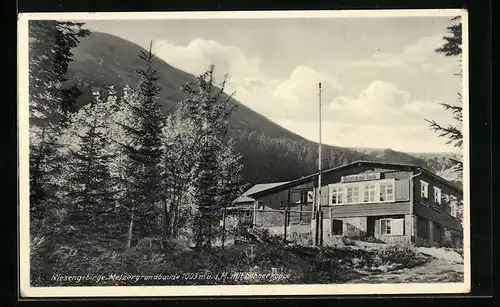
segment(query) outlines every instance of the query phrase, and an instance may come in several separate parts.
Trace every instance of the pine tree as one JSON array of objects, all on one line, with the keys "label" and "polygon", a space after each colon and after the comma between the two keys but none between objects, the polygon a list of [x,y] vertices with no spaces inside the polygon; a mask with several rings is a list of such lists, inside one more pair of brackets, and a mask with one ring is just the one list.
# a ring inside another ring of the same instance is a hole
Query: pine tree
[{"label": "pine tree", "polygon": [[195,242],[198,247],[210,247],[214,236],[213,228],[218,220],[217,218],[220,212],[220,205],[217,201],[217,173],[218,169],[215,144],[213,144],[213,140],[207,135],[201,144],[205,146],[198,156],[197,162],[195,165],[193,184],[194,191],[193,196],[198,212],[195,222]]},{"label": "pine tree", "polygon": [[72,60],[71,48],[75,47],[81,38],[90,34],[88,30],[82,28],[84,24],[49,20],[38,20],[29,22],[29,94],[30,130],[30,217],[32,232],[42,229],[44,219],[53,206],[57,206],[56,196],[57,192],[57,184],[62,157],[58,153],[58,138],[66,122],[75,100],[80,93],[76,87],[64,88],[62,83],[66,81],[66,75],[69,64]]},{"label": "pine tree", "polygon": [[[213,65],[208,71],[200,76],[195,84],[187,84],[183,85],[184,100],[179,103],[175,116],[178,124],[188,122],[190,127],[189,137],[194,145],[194,155],[189,158],[193,161],[190,182],[193,206],[197,209],[193,227],[196,246],[211,246],[213,240],[217,235],[216,226],[219,222],[223,206],[227,205],[229,199],[234,195],[235,183],[239,181],[241,168],[239,161],[240,157],[233,152],[233,143],[229,138],[229,127],[228,120],[235,107],[231,101],[231,96],[224,94],[225,79],[219,89],[215,85]],[[233,168],[230,172],[227,167]]]},{"label": "pine tree", "polygon": [[[453,104],[447,103],[442,104],[445,110],[450,111],[457,124],[455,125],[442,126],[433,120],[426,120],[429,124],[431,129],[435,131],[438,135],[438,137],[443,137],[448,139],[446,143],[458,148],[462,149],[463,143],[463,135],[462,131],[463,121],[462,115],[463,109],[461,92],[457,93],[457,102]],[[452,19],[453,24],[448,27],[448,31],[452,36],[444,36],[443,38],[446,42],[440,47],[436,49],[436,52],[441,53],[448,57],[459,57],[459,64],[461,64],[462,46],[462,24],[459,16]],[[462,174],[463,168],[463,162],[452,159],[456,166],[456,171]],[[461,65],[460,66],[460,72],[456,75],[462,76]]]},{"label": "pine tree", "polygon": [[161,133],[164,122],[164,118],[159,99],[160,88],[156,85],[157,79],[157,70],[153,68],[153,55],[150,48],[149,52],[142,52],[139,56],[145,63],[145,68],[137,70],[142,79],[132,97],[136,100],[128,104],[132,119],[137,124],[133,126],[122,125],[131,141],[127,144],[123,144],[130,163],[127,167],[126,175],[128,179],[126,194],[127,207],[130,208],[131,217],[129,234],[133,232],[143,237],[158,235],[161,215],[160,204],[162,200],[161,172],[161,159],[162,155],[161,144]]},{"label": "pine tree", "polygon": [[80,109],[71,119],[68,130],[75,136],[70,153],[68,181],[66,185],[68,209],[68,218],[72,226],[76,228],[76,235],[87,237],[99,235],[113,236],[116,217],[115,198],[115,180],[111,174],[109,166],[115,154],[110,149],[110,119],[116,106],[116,96],[112,86],[104,100],[100,91],[94,92],[92,101]]}]

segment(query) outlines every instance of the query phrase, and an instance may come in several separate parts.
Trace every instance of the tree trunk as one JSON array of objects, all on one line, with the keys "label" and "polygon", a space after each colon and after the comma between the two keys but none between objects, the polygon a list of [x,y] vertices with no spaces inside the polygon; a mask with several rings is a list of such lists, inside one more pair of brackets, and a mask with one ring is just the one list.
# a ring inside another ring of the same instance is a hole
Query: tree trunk
[{"label": "tree trunk", "polygon": [[169,208],[170,219],[168,227],[169,227],[169,236],[170,238],[175,237],[175,227],[177,215],[176,209],[177,205],[177,197],[176,195],[171,203],[170,210]]},{"label": "tree trunk", "polygon": [[195,221],[196,233],[195,237],[195,241],[196,247],[202,247],[203,243],[203,237],[202,220],[201,216],[198,216]]},{"label": "tree trunk", "polygon": [[165,201],[163,205],[163,216],[162,235],[162,241],[166,242],[168,237],[170,236],[170,226],[169,228],[170,222],[170,214],[168,210],[167,201]]},{"label": "tree trunk", "polygon": [[132,210],[130,218],[129,226],[128,231],[127,248],[130,248],[131,246],[132,238],[133,234],[134,218],[134,208],[132,208]]},{"label": "tree trunk", "polygon": [[176,238],[177,238],[178,234],[179,223],[180,215],[180,205],[181,197],[179,197],[176,203],[174,210],[175,216],[174,214],[174,219],[172,227],[173,227],[173,237]]}]

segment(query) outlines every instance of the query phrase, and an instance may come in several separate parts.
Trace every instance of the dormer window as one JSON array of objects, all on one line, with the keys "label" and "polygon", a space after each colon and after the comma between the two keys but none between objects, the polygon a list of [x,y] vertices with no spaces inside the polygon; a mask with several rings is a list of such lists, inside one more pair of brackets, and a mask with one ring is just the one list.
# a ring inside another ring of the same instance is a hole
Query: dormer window
[{"label": "dormer window", "polygon": [[430,184],[422,180],[420,181],[421,185],[421,198],[428,198],[428,185]]},{"label": "dormer window", "polygon": [[434,201],[439,204],[443,203],[442,202],[441,195],[441,189],[437,187],[434,187]]}]

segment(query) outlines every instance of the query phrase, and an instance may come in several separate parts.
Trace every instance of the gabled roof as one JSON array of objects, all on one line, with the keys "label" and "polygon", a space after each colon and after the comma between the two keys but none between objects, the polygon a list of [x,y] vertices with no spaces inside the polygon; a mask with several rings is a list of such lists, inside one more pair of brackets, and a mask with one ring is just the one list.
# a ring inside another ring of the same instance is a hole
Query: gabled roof
[{"label": "gabled roof", "polygon": [[285,184],[289,182],[287,181],[284,182],[267,183],[257,184],[256,184],[246,191],[239,197],[233,202],[239,203],[246,202],[252,202],[256,200],[248,196],[254,194]]},{"label": "gabled roof", "polygon": [[[419,165],[391,163],[375,161],[357,161],[350,163],[346,164],[336,167],[325,170],[322,171],[322,175],[328,173],[341,170],[347,168],[357,165],[362,165],[378,167],[387,167],[400,170],[405,170],[415,172],[422,171],[420,172],[425,173],[435,178],[437,178],[450,188],[460,193],[463,193],[462,189],[456,185],[433,173]],[[247,193],[247,197],[257,197],[271,192],[289,188],[308,182],[315,179],[318,175],[319,172],[297,179],[283,183],[253,192]]]}]

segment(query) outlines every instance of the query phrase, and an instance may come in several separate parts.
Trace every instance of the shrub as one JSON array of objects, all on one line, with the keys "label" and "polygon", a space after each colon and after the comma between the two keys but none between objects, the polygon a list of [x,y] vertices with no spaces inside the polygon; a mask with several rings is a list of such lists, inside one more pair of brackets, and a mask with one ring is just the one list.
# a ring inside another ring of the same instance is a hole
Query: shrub
[{"label": "shrub", "polygon": [[394,244],[390,244],[378,251],[378,255],[384,263],[385,262],[403,264],[406,268],[414,265],[420,262],[420,258],[414,245],[410,243],[396,243]]},{"label": "shrub", "polygon": [[235,243],[237,241],[249,241],[253,239],[253,237],[251,234],[253,225],[251,221],[243,220],[242,221],[238,221],[236,225],[231,229],[227,232],[234,234]]},{"label": "shrub", "polygon": [[309,246],[313,244],[310,234],[306,233],[292,233],[289,240],[297,245],[304,246]]},{"label": "shrub", "polygon": [[255,228],[251,229],[250,234],[255,237],[260,241],[264,243],[277,245],[281,245],[282,244],[282,240],[279,236],[270,234],[269,230],[265,228]]}]

